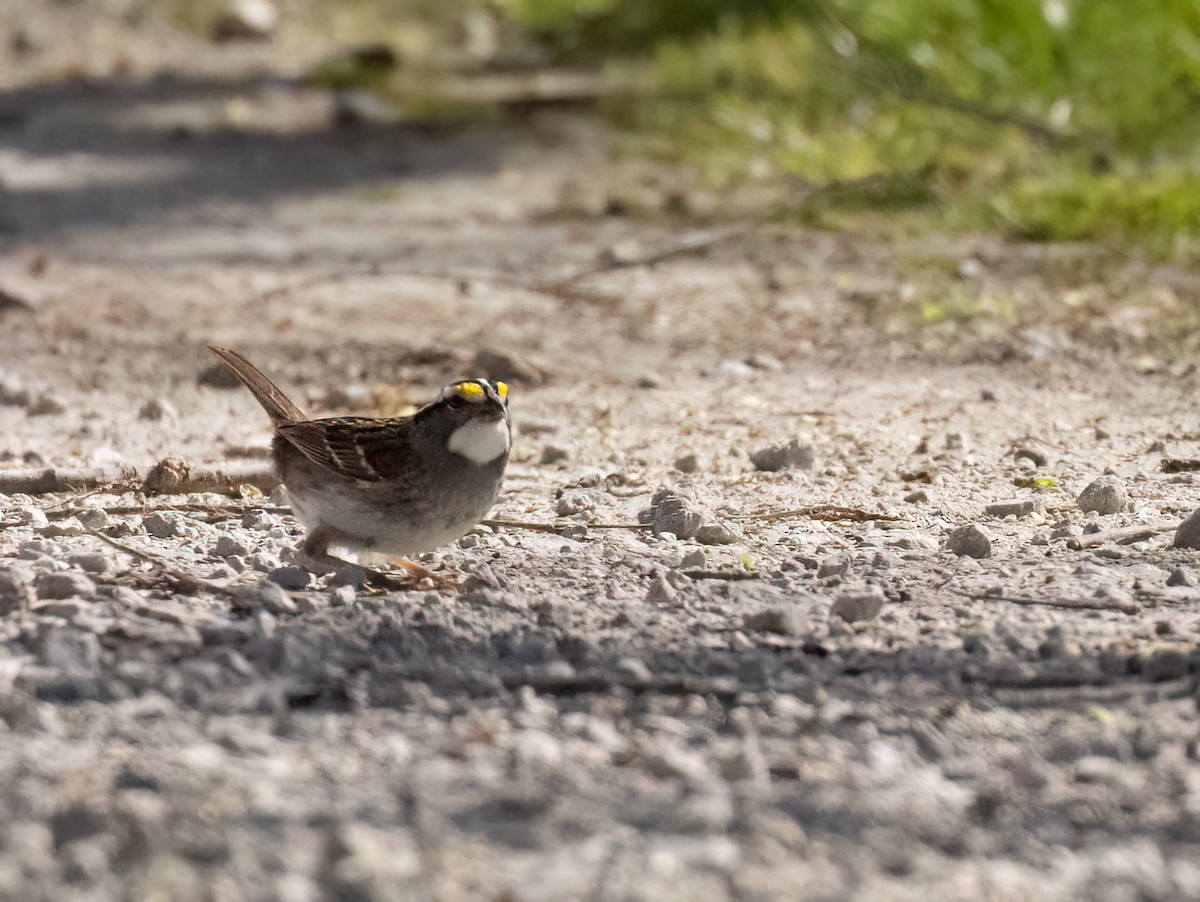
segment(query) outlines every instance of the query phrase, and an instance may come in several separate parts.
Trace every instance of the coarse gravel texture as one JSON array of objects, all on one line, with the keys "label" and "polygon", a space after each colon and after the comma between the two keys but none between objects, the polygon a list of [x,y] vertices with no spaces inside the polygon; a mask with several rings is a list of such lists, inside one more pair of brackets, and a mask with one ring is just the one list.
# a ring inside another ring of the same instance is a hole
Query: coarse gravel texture
[{"label": "coarse gravel texture", "polygon": [[[661,216],[604,215],[624,191],[669,195],[677,173],[606,161],[599,127],[571,114],[534,114],[482,128],[335,128],[329,98],[261,73],[282,48],[210,48],[154,20],[122,25],[121,3],[3,3],[34,49],[3,49],[0,288],[17,302],[0,305],[0,483],[15,468],[146,468],[166,456],[216,468],[235,460],[267,467],[268,422],[248,394],[214,379],[205,343],[237,346],[316,412],[395,409],[480,366],[509,371],[516,444],[496,519],[555,524],[557,533],[484,525],[424,564],[457,575],[459,590],[373,591],[350,571],[311,576],[294,561],[300,530],[274,495],[144,496],[131,491],[0,496],[0,894],[15,899],[541,900],[1008,899],[1168,900],[1200,897],[1200,757],[1197,551],[1173,546],[1174,530],[1200,503],[1194,475],[1160,471],[1161,457],[1200,458],[1196,371],[1155,343],[1156,321],[1200,297],[1194,272],[1109,260],[1103,248],[1025,246],[988,238],[891,240],[770,226],[702,253],[590,275],[576,293],[546,293],[531,286],[686,239],[697,226]],[[1024,318],[924,315],[914,297],[950,291],[1017,302]],[[84,80],[64,77],[60,29],[84,36]],[[1100,476],[1120,500],[1085,512],[1075,499]]]}]

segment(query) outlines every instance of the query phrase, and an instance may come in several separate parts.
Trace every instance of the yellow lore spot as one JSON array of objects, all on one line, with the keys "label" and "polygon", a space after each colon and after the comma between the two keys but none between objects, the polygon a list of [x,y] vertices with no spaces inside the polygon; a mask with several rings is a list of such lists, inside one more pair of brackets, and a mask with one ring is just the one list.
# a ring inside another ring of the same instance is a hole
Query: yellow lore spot
[{"label": "yellow lore spot", "polygon": [[497,382],[495,385],[496,392],[500,398],[506,398],[508,393],[508,385],[504,382]]},{"label": "yellow lore spot", "polygon": [[485,394],[483,387],[479,384],[475,382],[462,382],[455,385],[455,389],[458,395],[463,399],[474,402],[480,402],[484,400]]}]

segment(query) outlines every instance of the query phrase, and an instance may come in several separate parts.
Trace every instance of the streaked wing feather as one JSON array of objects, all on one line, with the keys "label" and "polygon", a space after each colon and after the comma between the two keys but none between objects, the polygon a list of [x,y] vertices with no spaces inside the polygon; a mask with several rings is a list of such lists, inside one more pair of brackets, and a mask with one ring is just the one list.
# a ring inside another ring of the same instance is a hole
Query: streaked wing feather
[{"label": "streaked wing feather", "polygon": [[343,477],[374,482],[396,475],[396,462],[404,458],[403,450],[407,445],[408,419],[381,420],[366,418],[343,417],[307,421],[280,426],[277,432],[314,463]]}]

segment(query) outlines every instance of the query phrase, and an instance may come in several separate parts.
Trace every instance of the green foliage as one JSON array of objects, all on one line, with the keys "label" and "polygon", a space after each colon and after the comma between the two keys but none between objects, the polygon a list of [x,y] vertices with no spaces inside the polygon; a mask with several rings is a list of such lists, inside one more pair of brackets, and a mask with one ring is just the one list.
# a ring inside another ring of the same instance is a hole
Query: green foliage
[{"label": "green foliage", "polygon": [[717,184],[797,178],[818,190],[805,194],[804,217],[837,225],[845,212],[922,207],[948,227],[1002,227],[1035,238],[1104,238],[1141,244],[1157,252],[1190,251],[1200,221],[1200,5],[1190,0],[1164,0],[1135,7],[1123,0],[568,0],[505,0],[507,13],[525,23],[560,61],[605,59],[611,65],[648,67],[662,89],[650,100],[614,104],[620,122],[653,139],[659,153],[700,162]]}]

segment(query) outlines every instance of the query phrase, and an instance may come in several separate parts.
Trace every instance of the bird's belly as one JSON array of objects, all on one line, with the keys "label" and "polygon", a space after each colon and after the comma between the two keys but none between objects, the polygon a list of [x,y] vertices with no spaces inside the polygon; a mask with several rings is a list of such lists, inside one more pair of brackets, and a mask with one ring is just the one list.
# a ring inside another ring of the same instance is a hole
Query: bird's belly
[{"label": "bird's belly", "polygon": [[289,501],[297,519],[310,531],[323,527],[336,533],[332,543],[354,551],[368,551],[380,554],[404,556],[427,552],[456,541],[481,519],[491,507],[492,499],[488,497],[486,506],[474,505],[470,506],[435,504],[419,509],[411,504],[389,504],[376,497],[364,496],[361,486],[351,486],[347,492],[335,485],[314,489],[310,487],[303,495],[289,490]]}]

